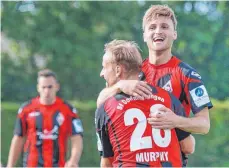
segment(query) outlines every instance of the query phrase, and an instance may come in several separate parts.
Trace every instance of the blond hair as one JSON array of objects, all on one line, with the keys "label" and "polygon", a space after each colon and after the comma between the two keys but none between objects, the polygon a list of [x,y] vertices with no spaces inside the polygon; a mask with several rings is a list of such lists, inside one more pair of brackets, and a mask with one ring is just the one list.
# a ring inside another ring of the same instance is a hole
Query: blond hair
[{"label": "blond hair", "polygon": [[168,6],[166,5],[152,5],[145,13],[144,18],[143,16],[143,21],[142,25],[143,31],[144,31],[147,24],[154,19],[160,17],[158,16],[162,16],[170,18],[172,20],[174,27],[175,31],[176,30],[177,22],[176,17],[173,10]]},{"label": "blond hair", "polygon": [[116,39],[106,44],[104,48],[105,52],[111,52],[112,56],[112,61],[117,64],[123,65],[125,69],[128,74],[137,73],[139,73],[141,69],[142,61],[142,59],[141,54],[140,54],[138,45],[133,41],[120,40],[116,40]]}]

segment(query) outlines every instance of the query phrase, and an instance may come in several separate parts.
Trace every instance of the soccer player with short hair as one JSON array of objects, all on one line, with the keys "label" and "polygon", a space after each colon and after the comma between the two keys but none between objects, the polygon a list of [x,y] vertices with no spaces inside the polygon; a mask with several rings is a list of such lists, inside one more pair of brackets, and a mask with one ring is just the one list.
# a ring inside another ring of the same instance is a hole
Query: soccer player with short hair
[{"label": "soccer player with short hair", "polygon": [[[83,128],[76,109],[56,95],[60,87],[56,77],[55,73],[48,69],[45,69],[38,72],[37,87],[39,94],[40,95],[23,104],[20,108],[18,112],[14,133],[14,136],[12,140],[9,154],[7,167],[14,167],[22,151],[23,145],[24,145],[23,167],[61,167],[65,166],[69,167],[74,166],[78,166],[83,147],[83,139],[82,141]],[[67,150],[67,141],[70,136],[71,142],[71,157],[66,163],[65,159]],[[24,140],[26,140],[25,145]]]},{"label": "soccer player with short hair", "polygon": [[[154,86],[158,86],[170,92],[176,96],[184,106],[187,116],[190,116],[190,111],[194,112],[194,117],[188,118],[182,117],[177,115],[168,108],[161,108],[160,110],[165,111],[164,115],[152,115],[147,121],[155,128],[178,128],[192,133],[205,134],[209,132],[210,126],[209,110],[213,107],[201,77],[196,70],[173,55],[171,51],[173,43],[177,38],[177,33],[176,29],[177,25],[177,21],[173,10],[166,5],[152,5],[146,12],[144,16],[142,25],[143,29],[143,38],[147,45],[148,46],[149,56],[142,64],[142,72],[141,77],[145,78],[146,82],[142,81],[132,80],[121,80],[111,87],[102,90],[97,100],[97,105],[98,107],[109,97],[121,91],[127,94],[139,97],[140,98],[147,98],[151,93],[151,89],[147,86],[146,81]],[[194,147],[193,150],[187,153],[194,153]],[[193,139],[193,145],[195,142],[193,137]]]},{"label": "soccer player with short hair", "polygon": [[[107,99],[97,110],[95,116],[95,122],[98,140],[98,148],[101,153],[101,167],[108,167],[112,166],[117,167],[139,167],[143,166],[154,167],[182,167],[182,161],[179,140],[188,139],[189,133],[179,130],[176,135],[176,129],[168,129],[166,130],[153,128],[147,121],[148,116],[152,113],[161,113],[157,110],[162,107],[166,107],[174,111],[177,115],[186,116],[183,107],[177,98],[168,92],[158,87],[149,86],[152,90],[152,94],[148,99],[142,100],[126,94],[122,92],[115,95]],[[109,88],[121,80],[138,80],[138,76],[141,69],[142,59],[135,42],[120,40],[115,40],[105,45],[105,53],[103,57],[102,70],[100,74],[106,81]]]}]

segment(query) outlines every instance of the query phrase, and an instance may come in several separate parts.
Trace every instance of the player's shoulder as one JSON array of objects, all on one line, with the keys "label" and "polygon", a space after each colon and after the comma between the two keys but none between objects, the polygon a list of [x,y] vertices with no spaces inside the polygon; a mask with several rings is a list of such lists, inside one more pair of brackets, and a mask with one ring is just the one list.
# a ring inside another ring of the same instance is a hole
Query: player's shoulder
[{"label": "player's shoulder", "polygon": [[149,62],[149,58],[145,58],[147,59],[144,59],[142,63],[142,67],[146,66]]},{"label": "player's shoulder", "polygon": [[201,76],[200,75],[195,68],[194,68],[188,64],[182,61],[180,61],[178,65],[178,66],[183,74],[184,75],[187,77],[195,79],[199,79],[197,80],[201,79]]},{"label": "player's shoulder", "polygon": [[65,100],[60,98],[57,99],[62,100],[60,101],[61,105],[62,106],[70,112],[72,112],[76,114],[78,113],[78,111],[72,104]]},{"label": "player's shoulder", "polygon": [[168,95],[169,92],[165,90],[158,86],[154,86],[149,84],[147,85],[150,86],[152,91],[152,94],[156,94],[154,95],[159,94],[163,94]]},{"label": "player's shoulder", "polygon": [[109,97],[102,105],[103,108],[110,107],[114,107],[122,100],[127,97],[129,96],[127,95],[126,94],[122,92],[123,93],[118,93],[113,96]]},{"label": "player's shoulder", "polygon": [[22,114],[21,113],[29,110],[32,105],[34,101],[34,99],[31,99],[22,103],[18,110],[18,114]]}]

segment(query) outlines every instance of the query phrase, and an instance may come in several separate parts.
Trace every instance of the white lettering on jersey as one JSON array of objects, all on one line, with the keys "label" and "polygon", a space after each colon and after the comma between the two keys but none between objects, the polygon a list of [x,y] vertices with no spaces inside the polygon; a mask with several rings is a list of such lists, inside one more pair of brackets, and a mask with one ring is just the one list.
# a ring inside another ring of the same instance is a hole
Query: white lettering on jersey
[{"label": "white lettering on jersey", "polygon": [[172,86],[171,80],[169,80],[162,88],[167,91],[170,92],[172,92],[173,91]]},{"label": "white lettering on jersey", "polygon": [[168,153],[167,151],[165,152],[147,152],[137,153],[136,156],[136,162],[148,162],[159,161],[157,160],[162,161],[169,161],[168,157]]},{"label": "white lettering on jersey", "polygon": [[200,85],[202,86],[199,86],[195,88],[190,91],[190,94],[194,102],[197,107],[201,107],[201,106],[210,102],[210,100],[205,87],[203,86],[205,85]]},{"label": "white lettering on jersey", "polygon": [[37,112],[36,111],[29,113],[29,115],[27,116],[31,117],[35,117],[40,115],[40,112]]},{"label": "white lettering on jersey", "polygon": [[201,79],[201,77],[197,72],[193,71],[192,70],[191,75],[196,77],[200,79]]},{"label": "white lettering on jersey", "polygon": [[[58,137],[58,127],[56,124],[53,129],[49,131],[46,129],[45,128],[44,132],[40,132],[38,130],[36,134],[39,136],[39,139],[47,139],[56,140]],[[42,142],[38,141],[37,144],[39,144]]]}]

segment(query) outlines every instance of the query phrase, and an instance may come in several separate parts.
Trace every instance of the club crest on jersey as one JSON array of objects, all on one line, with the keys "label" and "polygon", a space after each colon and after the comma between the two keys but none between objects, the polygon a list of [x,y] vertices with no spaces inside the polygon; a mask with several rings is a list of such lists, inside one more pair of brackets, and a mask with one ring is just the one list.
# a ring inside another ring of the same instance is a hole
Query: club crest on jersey
[{"label": "club crest on jersey", "polygon": [[197,72],[193,71],[192,70],[191,75],[196,77],[200,79],[201,79],[201,77]]},{"label": "club crest on jersey", "polygon": [[170,92],[172,92],[173,91],[172,86],[171,80],[169,80],[162,88],[167,91]]},{"label": "club crest on jersey", "polygon": [[59,126],[63,124],[64,120],[65,120],[63,115],[64,114],[60,113],[58,114],[56,119],[59,125]]},{"label": "club crest on jersey", "polygon": [[76,132],[79,133],[83,132],[83,129],[82,124],[80,120],[81,119],[74,119],[72,122]]}]

